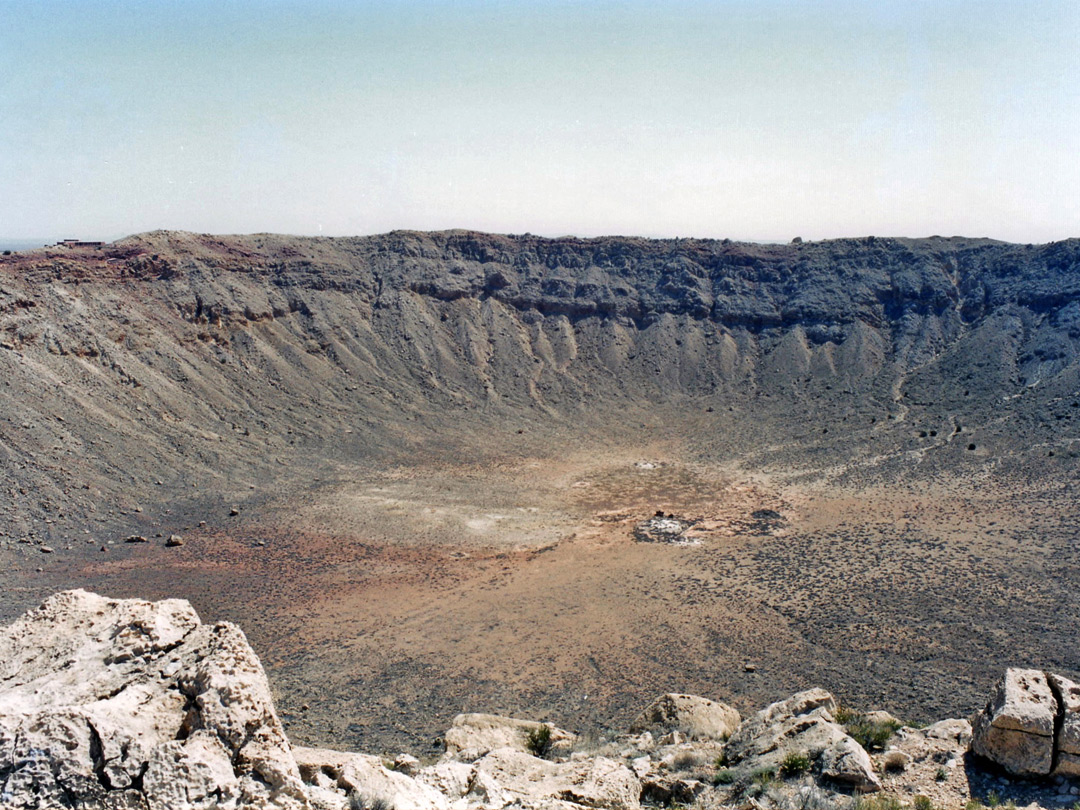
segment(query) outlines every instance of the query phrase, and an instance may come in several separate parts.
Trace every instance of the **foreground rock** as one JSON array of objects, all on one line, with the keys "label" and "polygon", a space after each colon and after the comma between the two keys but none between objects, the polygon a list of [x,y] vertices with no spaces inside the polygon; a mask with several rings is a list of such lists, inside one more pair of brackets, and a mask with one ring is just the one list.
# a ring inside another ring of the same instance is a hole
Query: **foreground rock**
[{"label": "foreground rock", "polygon": [[[463,761],[473,761],[496,749],[507,748],[526,753],[541,753],[551,756],[564,756],[570,753],[576,739],[574,735],[552,725],[533,721],[487,714],[471,713],[456,716],[444,736],[446,757]],[[543,746],[543,751],[533,750]]]},{"label": "foreground rock", "polygon": [[[975,720],[972,749],[975,753],[999,765],[1012,774],[1027,777],[1045,776],[1051,773],[1055,760],[1055,725],[1063,710],[1045,673],[1038,670],[1010,668],[996,686],[988,704]],[[1065,680],[1055,676],[1058,685]]]},{"label": "foreground rock", "polygon": [[[266,808],[318,810],[582,810],[639,810],[641,804],[764,808],[859,807],[859,794],[885,789],[888,802],[921,797],[937,808],[963,808],[972,798],[990,804],[1005,798],[1033,807],[1070,807],[1080,795],[1080,685],[1058,675],[1032,670],[1007,670],[974,730],[966,720],[948,720],[920,729],[902,726],[889,714],[868,712],[847,730],[836,723],[837,703],[825,689],[810,689],[773,704],[740,722],[730,706],[689,695],[664,694],[642,712],[630,733],[591,739],[588,750],[575,750],[576,737],[547,723],[488,715],[459,715],[446,733],[447,756],[427,766],[405,752],[389,758],[323,749],[291,747],[275,714],[263,670],[240,630],[229,624],[204,625],[186,601],[115,600],[75,590],[56,595],[0,632],[0,807],[16,809],[172,810]],[[984,757],[1015,773],[1053,779],[1012,780],[985,766]],[[892,738],[866,735],[865,722],[888,725]],[[872,757],[854,737],[874,746]]]},{"label": "foreground rock", "polygon": [[562,763],[554,763],[511,749],[498,749],[477,762],[471,791],[489,808],[499,808],[513,803],[529,805],[547,799],[556,799],[590,807],[612,810],[634,810],[640,806],[641,783],[632,771],[621,763],[603,756]]},{"label": "foreground rock", "polygon": [[636,719],[630,729],[632,733],[663,731],[679,731],[694,739],[726,740],[737,728],[741,719],[738,711],[726,704],[693,695],[677,694],[665,694],[648,706]]},{"label": "foreground rock", "polygon": [[322,801],[327,805],[332,805],[336,793],[338,803],[344,804],[346,795],[355,796],[368,807],[381,806],[395,810],[445,810],[450,806],[447,797],[434,786],[415,779],[404,773],[388,769],[379,757],[330,750],[296,747],[293,753],[305,782],[324,791]]},{"label": "foreground rock", "polygon": [[812,689],[797,694],[786,700],[775,703],[743,721],[725,748],[727,762],[750,770],[779,772],[786,759],[793,755],[802,755],[826,779],[845,784],[861,792],[874,792],[882,787],[867,752],[839,726],[832,721],[837,705],[833,696],[823,689]]},{"label": "foreground rock", "polygon": [[284,732],[275,712],[265,674],[240,629],[230,624],[203,625],[189,603],[181,601],[110,600],[81,590],[57,594],[0,632],[0,805],[13,808],[66,807],[74,806],[182,810],[189,808],[257,806],[302,807],[306,802],[304,788]]}]

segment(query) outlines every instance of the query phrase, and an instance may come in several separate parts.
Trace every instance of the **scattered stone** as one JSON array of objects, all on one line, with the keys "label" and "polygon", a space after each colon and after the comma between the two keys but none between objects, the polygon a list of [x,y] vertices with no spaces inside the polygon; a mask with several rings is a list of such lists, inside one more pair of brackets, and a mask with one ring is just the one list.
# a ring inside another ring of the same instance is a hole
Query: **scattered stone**
[{"label": "scattered stone", "polygon": [[149,542],[145,536],[139,535],[131,535],[125,539],[124,543],[145,543]]},{"label": "scattered stone", "polygon": [[946,719],[926,727],[923,732],[927,738],[943,740],[953,742],[963,747],[967,747],[970,743],[972,738],[972,725],[967,719]]},{"label": "scattered stone", "polygon": [[[1049,716],[1053,771],[1048,781],[1031,783],[980,770],[978,758],[962,759],[974,732],[966,720],[945,720],[923,729],[902,728],[887,751],[872,757],[833,720],[837,701],[821,688],[795,694],[739,722],[735,709],[699,696],[663,694],[636,719],[632,731],[597,750],[572,752],[575,736],[548,724],[491,715],[459,715],[445,737],[447,756],[426,768],[412,754],[400,753],[391,763],[370,755],[290,746],[272,705],[266,677],[239,629],[229,624],[203,625],[186,601],[111,600],[77,590],[56,595],[0,633],[0,806],[17,810],[74,806],[133,810],[233,808],[237,810],[348,810],[349,806],[393,810],[639,810],[641,804],[760,808],[853,806],[850,794],[886,789],[887,794],[951,809],[993,793],[1031,807],[1069,806],[1080,793],[1073,770],[1080,711],[1080,686],[1061,676],[1030,670],[1008,670],[978,726],[974,739],[1001,743],[1001,732],[1039,737]],[[763,769],[780,775],[782,762],[795,755],[811,763],[797,778],[790,771],[755,795],[752,777]],[[538,731],[550,730],[552,760],[532,755]],[[884,712],[863,715],[879,723],[895,719]],[[722,753],[727,763],[719,773],[712,765]],[[1022,739],[1005,753],[1031,743]],[[657,745],[652,731],[666,732]]]},{"label": "scattered stone", "polygon": [[897,718],[887,711],[877,710],[867,712],[862,715],[864,720],[869,723],[877,725],[890,725],[899,728],[903,725]]},{"label": "scattered stone", "polygon": [[47,545],[43,545],[39,547],[39,552],[46,554],[50,554],[54,553],[54,549]]},{"label": "scattered stone", "polygon": [[184,544],[183,538],[179,535],[174,534],[169,536],[166,540],[164,545],[167,547],[176,547],[180,546]]},{"label": "scattered stone", "polygon": [[673,730],[660,737],[659,742],[660,746],[678,746],[688,741],[686,735],[681,731],[677,730]]},{"label": "scattered stone", "polygon": [[823,749],[819,762],[821,776],[847,784],[859,792],[874,792],[881,789],[881,784],[873,769],[873,765],[867,752],[853,738],[847,737]]},{"label": "scattered stone", "polygon": [[641,798],[651,803],[669,807],[675,805],[692,805],[708,787],[706,783],[696,778],[684,778],[672,774],[652,772],[641,777]]},{"label": "scattered stone", "polygon": [[232,506],[229,512],[229,516],[238,516],[240,512],[239,508],[235,506]]},{"label": "scattered stone", "polygon": [[420,769],[420,762],[417,758],[405,753],[399,753],[393,761],[393,771],[411,776],[415,776]]}]

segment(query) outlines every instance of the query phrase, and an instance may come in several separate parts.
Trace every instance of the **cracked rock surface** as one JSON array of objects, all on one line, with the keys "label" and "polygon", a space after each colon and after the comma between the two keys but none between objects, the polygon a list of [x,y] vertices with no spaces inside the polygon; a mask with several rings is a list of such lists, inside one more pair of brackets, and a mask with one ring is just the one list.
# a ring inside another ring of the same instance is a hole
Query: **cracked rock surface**
[{"label": "cracked rock surface", "polygon": [[998,683],[988,704],[977,716],[974,723],[973,751],[1017,776],[1036,777],[1051,774],[1071,777],[1080,776],[1080,685],[1060,675],[1039,670],[1009,668]]},{"label": "cracked rock surface", "polygon": [[228,623],[203,625],[187,601],[112,600],[77,589],[55,595],[0,632],[0,804],[6,808],[94,807],[184,810],[191,808],[262,806],[299,807],[305,803],[303,786],[284,731],[275,713],[265,673],[240,629]]}]

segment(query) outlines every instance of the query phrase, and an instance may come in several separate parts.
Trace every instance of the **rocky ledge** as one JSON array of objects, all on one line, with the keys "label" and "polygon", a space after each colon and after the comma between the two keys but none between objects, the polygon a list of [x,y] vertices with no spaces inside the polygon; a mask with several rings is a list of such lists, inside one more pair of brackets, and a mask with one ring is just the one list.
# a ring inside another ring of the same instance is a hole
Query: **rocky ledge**
[{"label": "rocky ledge", "polygon": [[858,806],[877,793],[882,810],[903,805],[950,807],[1006,796],[1035,806],[1062,807],[1079,801],[1080,689],[1064,677],[1033,670],[1008,670],[973,727],[967,720],[946,720],[921,729],[904,726],[886,713],[857,714],[845,709],[823,688],[804,691],[745,718],[724,703],[690,695],[664,694],[642,712],[628,733],[585,739],[547,723],[479,714],[459,715],[446,733],[444,756],[427,764],[406,753],[390,757],[291,746],[276,715],[266,675],[240,629],[228,623],[204,625],[186,601],[111,600],[82,590],[59,593],[0,632],[0,807],[172,810],[203,808],[310,808],[314,810],[500,810],[504,808],[637,810],[644,804],[661,806],[814,808]]}]

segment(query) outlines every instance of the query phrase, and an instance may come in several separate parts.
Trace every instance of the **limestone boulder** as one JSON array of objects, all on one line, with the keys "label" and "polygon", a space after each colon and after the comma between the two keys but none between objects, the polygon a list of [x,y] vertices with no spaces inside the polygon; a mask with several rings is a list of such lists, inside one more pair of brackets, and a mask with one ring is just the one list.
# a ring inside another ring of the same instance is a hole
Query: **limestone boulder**
[{"label": "limestone boulder", "polygon": [[474,773],[473,765],[455,761],[443,761],[420,769],[416,776],[417,780],[435,789],[452,801],[463,797],[468,793]]},{"label": "limestone boulder", "polygon": [[189,603],[175,599],[154,603],[138,600],[112,600],[80,590],[56,594],[0,632],[0,791],[5,809],[76,806],[181,810],[214,807],[303,807],[308,800],[286,736],[275,712],[265,674],[240,629],[230,624],[203,625]]},{"label": "limestone boulder", "polygon": [[797,754],[805,756],[820,775],[845,784],[861,792],[880,791],[880,783],[867,752],[839,726],[832,720],[837,704],[832,695],[822,689],[811,689],[775,703],[744,720],[723,748],[728,765],[748,771],[771,769],[778,772],[786,756]]},{"label": "limestone boulder", "polygon": [[1012,774],[1025,777],[1044,776],[1050,773],[1054,757],[1055,720],[1058,713],[1058,702],[1045,674],[1040,670],[1009,668],[997,684],[989,702],[976,717],[973,726],[972,750],[977,754],[996,763]]},{"label": "limestone boulder", "polygon": [[529,749],[530,735],[539,732],[545,725],[550,731],[550,747],[549,756],[556,757],[568,756],[572,750],[576,739],[575,735],[552,725],[529,720],[485,714],[470,713],[457,715],[444,736],[446,753],[446,758],[469,762],[474,761],[497,749],[510,748],[520,752],[533,753]]},{"label": "limestone boulder", "polygon": [[1055,696],[1058,700],[1058,708],[1060,715],[1060,723],[1056,741],[1056,766],[1054,770],[1055,775],[1071,777],[1080,777],[1080,685],[1062,676],[1047,672],[1048,681]]},{"label": "limestone boulder", "polygon": [[727,761],[732,764],[752,759],[763,767],[777,767],[786,754],[796,749],[808,755],[813,752],[817,755],[826,748],[847,735],[831,721],[837,704],[832,695],[822,689],[814,689],[799,693],[783,701],[776,702],[743,720],[724,748]]},{"label": "limestone boulder", "polygon": [[557,800],[585,806],[610,810],[636,810],[640,807],[641,783],[632,771],[620,762],[603,757],[557,763],[537,758],[513,749],[504,748],[493,751],[477,762],[472,794],[482,799],[485,807],[499,807],[514,803],[530,806],[545,800]]},{"label": "limestone boulder", "polygon": [[356,795],[365,800],[367,806],[381,804],[391,810],[447,810],[450,804],[446,796],[431,786],[401,773],[387,769],[378,757],[368,755],[356,754],[351,756],[340,772],[338,784],[352,795]]},{"label": "limestone boulder", "polygon": [[818,765],[820,775],[827,779],[846,784],[865,792],[880,790],[881,785],[869,756],[863,747],[850,737],[845,737],[830,745],[821,752]]},{"label": "limestone boulder", "polygon": [[[387,769],[379,757],[327,749],[295,747],[294,755],[300,774],[306,783],[328,790],[336,790],[343,796],[356,796],[368,806],[381,805],[391,810],[446,810],[451,805],[446,794],[438,786],[396,770]],[[467,774],[457,779],[469,779]],[[463,788],[459,795],[465,794]]]},{"label": "limestone boulder", "polygon": [[635,720],[630,730],[635,733],[663,731],[667,732],[678,731],[687,735],[692,739],[728,739],[742,721],[738,711],[724,703],[693,695],[679,694],[664,694],[648,706]]}]

